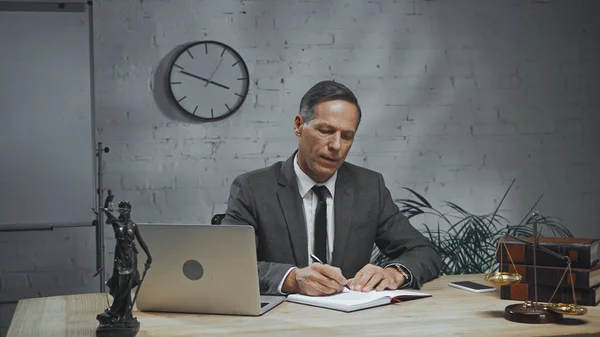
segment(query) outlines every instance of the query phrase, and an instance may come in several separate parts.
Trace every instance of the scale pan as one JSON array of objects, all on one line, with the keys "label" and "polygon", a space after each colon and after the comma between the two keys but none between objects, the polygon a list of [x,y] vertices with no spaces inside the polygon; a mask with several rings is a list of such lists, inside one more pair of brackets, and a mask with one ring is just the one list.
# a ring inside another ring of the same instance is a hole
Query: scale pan
[{"label": "scale pan", "polygon": [[571,304],[561,303],[548,303],[546,306],[547,309],[557,313],[568,315],[585,315],[587,312],[587,308],[583,306]]},{"label": "scale pan", "polygon": [[484,275],[484,280],[489,283],[495,286],[500,286],[519,283],[522,278],[521,274],[516,273],[502,272],[495,272]]}]

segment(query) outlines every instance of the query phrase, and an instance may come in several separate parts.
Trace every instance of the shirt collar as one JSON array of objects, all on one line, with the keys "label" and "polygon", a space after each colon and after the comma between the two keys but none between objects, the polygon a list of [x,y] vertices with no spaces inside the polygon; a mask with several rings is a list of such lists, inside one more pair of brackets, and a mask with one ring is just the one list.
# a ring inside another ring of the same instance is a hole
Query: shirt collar
[{"label": "shirt collar", "polygon": [[302,171],[297,162],[297,154],[296,154],[293,161],[294,165],[294,170],[296,174],[300,196],[304,198],[314,185],[324,185],[329,191],[333,200],[335,192],[335,187],[337,176],[337,169],[331,178],[323,183],[317,183],[311,178],[303,171]]}]

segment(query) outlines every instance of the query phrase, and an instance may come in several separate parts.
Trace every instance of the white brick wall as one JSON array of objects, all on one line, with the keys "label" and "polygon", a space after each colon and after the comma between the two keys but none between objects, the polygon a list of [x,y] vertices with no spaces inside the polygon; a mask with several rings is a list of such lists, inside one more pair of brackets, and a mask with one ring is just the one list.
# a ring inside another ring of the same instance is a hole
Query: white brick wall
[{"label": "white brick wall", "polygon": [[16,303],[19,299],[43,296],[50,296],[66,294],[95,292],[99,291],[99,278],[93,278],[95,266],[95,248],[94,233],[91,228],[83,228],[57,229],[50,231],[20,232],[0,232],[0,336],[4,336],[8,328]]},{"label": "white brick wall", "polygon": [[[286,159],[296,147],[291,123],[303,93],[318,80],[333,78],[355,90],[363,109],[363,121],[348,161],[382,171],[394,198],[407,197],[406,186],[428,197],[435,206],[448,199],[474,212],[491,212],[514,177],[518,180],[502,208],[508,219],[519,219],[541,193],[546,192],[539,211],[563,218],[575,235],[600,237],[600,226],[595,225],[599,212],[600,189],[595,169],[599,163],[600,138],[595,129],[599,124],[600,31],[595,14],[600,5],[592,0],[537,1],[375,1],[173,0],[169,1],[95,0],[96,100],[99,139],[112,149],[105,157],[106,170],[105,183],[118,198],[133,201],[136,221],[209,222],[213,214],[224,211],[230,182],[237,174]],[[248,99],[240,111],[224,121],[200,124],[161,111],[153,97],[154,73],[163,57],[179,44],[205,39],[219,40],[237,49],[246,61],[252,78]],[[0,295],[31,296],[96,289],[97,279],[90,279],[95,264],[93,230],[69,230],[37,233],[0,234],[1,270]],[[2,308],[4,330],[14,305],[5,304]],[[107,251],[112,250],[111,231],[107,231]]]}]

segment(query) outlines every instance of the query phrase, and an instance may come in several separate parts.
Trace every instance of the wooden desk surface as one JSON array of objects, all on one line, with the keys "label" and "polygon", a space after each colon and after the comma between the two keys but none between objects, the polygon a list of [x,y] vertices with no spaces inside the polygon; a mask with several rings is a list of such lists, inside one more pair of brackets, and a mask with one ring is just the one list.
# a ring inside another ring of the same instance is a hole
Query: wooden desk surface
[{"label": "wooden desk surface", "polygon": [[[560,323],[540,325],[515,323],[503,319],[504,309],[507,305],[520,302],[499,299],[499,291],[492,293],[472,293],[449,287],[447,283],[451,280],[471,280],[483,283],[482,275],[461,275],[457,276],[444,276],[425,285],[421,291],[431,293],[432,297],[350,313],[341,312],[293,303],[285,302],[260,317],[252,317],[217,315],[173,314],[135,312],[141,326],[138,336],[199,336],[203,335],[296,336],[319,335],[328,336],[343,335],[378,336],[389,335],[422,336],[426,335],[449,336],[537,336],[585,334],[600,336],[600,307],[588,307],[588,313],[583,316],[566,316]],[[85,294],[20,300],[8,332],[8,337],[23,336],[94,336],[98,323],[94,317],[106,308],[106,297],[102,294]]]}]

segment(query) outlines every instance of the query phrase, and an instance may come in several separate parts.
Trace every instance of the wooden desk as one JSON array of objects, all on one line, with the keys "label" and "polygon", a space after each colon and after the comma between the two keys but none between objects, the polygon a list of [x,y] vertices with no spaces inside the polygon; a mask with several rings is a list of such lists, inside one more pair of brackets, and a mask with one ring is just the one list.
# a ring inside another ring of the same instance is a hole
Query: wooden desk
[{"label": "wooden desk", "polygon": [[[249,317],[218,315],[167,314],[135,312],[141,326],[138,336],[197,336],[206,335],[303,336],[317,335],[326,336],[342,335],[379,336],[388,335],[421,336],[425,335],[448,336],[458,335],[481,336],[540,336],[593,333],[600,337],[600,307],[588,307],[588,313],[583,316],[566,316],[561,323],[539,325],[515,323],[503,319],[504,309],[507,305],[520,302],[499,300],[499,292],[475,294],[449,287],[447,283],[451,280],[471,280],[483,283],[482,275],[463,275],[459,276],[444,276],[425,285],[422,291],[432,293],[432,297],[350,313],[346,313],[298,304],[285,302],[260,317]],[[94,317],[106,308],[106,297],[101,293],[20,300],[8,332],[8,337],[23,336],[95,336],[95,330],[98,324]]]}]

